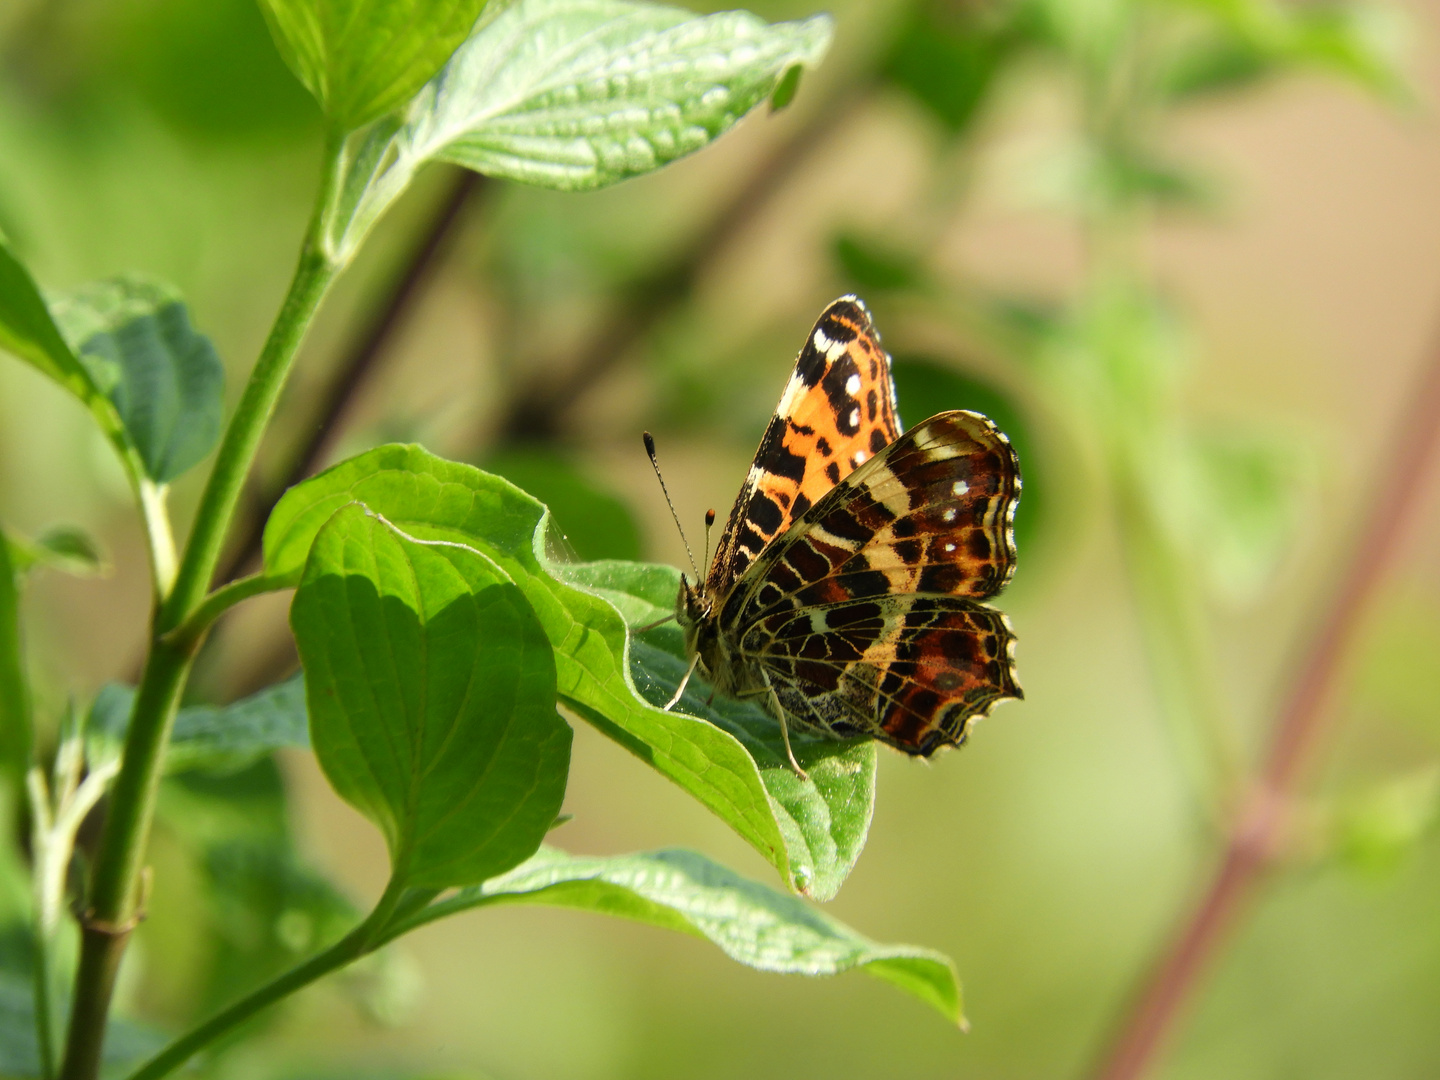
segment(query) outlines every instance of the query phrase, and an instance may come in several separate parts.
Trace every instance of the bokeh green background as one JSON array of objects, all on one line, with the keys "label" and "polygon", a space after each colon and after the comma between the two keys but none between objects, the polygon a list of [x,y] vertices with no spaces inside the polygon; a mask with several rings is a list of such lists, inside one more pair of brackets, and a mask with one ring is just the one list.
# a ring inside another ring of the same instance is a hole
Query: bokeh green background
[{"label": "bokeh green background", "polygon": [[[973,1030],[964,1036],[882,984],[856,976],[814,982],[744,971],[702,942],[566,911],[493,909],[427,928],[366,969],[308,992],[211,1067],[223,1078],[378,1077],[1080,1077],[1112,1031],[1149,961],[1214,865],[1216,835],[1188,792],[1185,767],[1162,719],[1104,485],[1104,431],[1078,420],[1027,357],[1055,306],[1083,289],[1090,257],[1073,193],[1076,88],[1055,58],[986,35],[987,7],[836,2],[837,45],[785,113],[754,116],[703,154],[616,189],[576,197],[489,183],[471,199],[440,268],[347,415],[332,458],[395,437],[497,468],[551,502],[576,554],[685,558],[636,437],[651,428],[686,527],[728,506],[810,321],[835,294],[859,289],[901,365],[902,414],[910,423],[949,406],[984,408],[1017,435],[1027,473],[1019,574],[1002,601],[1017,629],[1025,702],[1001,707],[964,749],[926,764],[882,754],[876,822],[860,865],[830,910],[875,938],[932,945],[957,959]],[[1147,209],[1135,258],[1176,315],[1177,420],[1206,433],[1257,432],[1281,448],[1284,512],[1228,561],[1233,529],[1187,534],[1218,569],[1206,595],[1218,684],[1247,754],[1261,748],[1292,668],[1378,489],[1393,424],[1440,329],[1440,15],[1415,0],[1365,14],[1367,35],[1403,47],[1403,89],[1307,67],[1243,81],[1154,121],[1199,191]],[[134,270],[176,283],[227,363],[232,402],[282,294],[309,207],[319,156],[318,112],[277,56],[252,0],[10,0],[0,12],[0,227],[48,288]],[[1440,1076],[1440,841],[1432,828],[1440,766],[1440,477],[1429,489],[1347,663],[1283,864],[1205,982],[1159,1074],[1170,1079]],[[148,590],[142,543],[119,474],[79,407],[29,369],[0,362],[0,517],[24,532],[78,522],[104,541],[114,572],[101,580],[37,577],[26,604],[39,696],[51,709],[132,672],[142,651]],[[235,891],[195,852],[219,835],[279,824],[221,820],[197,778],[171,785],[154,845],[155,897],[124,977],[125,1008],[161,1028],[181,1025],[257,971],[260,942],[305,940],[291,913]],[[555,840],[582,854],[687,845],[768,881],[760,858],[678,790],[579,721],[566,824]],[[261,476],[281,475],[330,371],[382,299],[454,175],[433,170],[388,218],[322,315],[261,461]],[[527,388],[562,382],[616,302],[678,256],[759,172],[775,181],[713,244],[682,297],[536,440],[503,439],[498,425]],[[381,840],[327,789],[312,760],[298,754],[227,783],[276,812],[278,774],[299,851],[359,904],[376,895],[386,874]],[[288,663],[283,596],[237,612],[204,660],[194,693],[221,701],[282,675]],[[768,19],[809,15],[807,3],[752,3]],[[1255,511],[1253,491],[1215,502],[1233,520]],[[198,493],[199,469],[173,495],[182,521]],[[1119,0],[1055,0],[1079,19]],[[773,157],[804,133],[805,148],[778,170]],[[904,29],[922,9],[941,31]]]}]

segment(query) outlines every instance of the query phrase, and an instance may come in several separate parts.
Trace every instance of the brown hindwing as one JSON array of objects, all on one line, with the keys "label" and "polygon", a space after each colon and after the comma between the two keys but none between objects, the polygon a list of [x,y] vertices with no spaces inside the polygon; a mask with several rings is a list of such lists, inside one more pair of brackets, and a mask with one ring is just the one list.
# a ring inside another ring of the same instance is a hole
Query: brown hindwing
[{"label": "brown hindwing", "polygon": [[800,726],[841,737],[869,735],[912,755],[928,756],[941,746],[961,744],[972,719],[985,714],[997,700],[1023,697],[1013,669],[1014,635],[1002,613],[961,597],[912,595],[852,602],[775,614],[750,629],[742,646],[746,658],[770,668],[783,707]]},{"label": "brown hindwing", "polygon": [[933,416],[855,470],[778,538],[734,590],[720,613],[720,632],[738,642],[739,661],[768,669],[784,709],[802,726],[840,736],[867,734],[914,755],[961,742],[971,718],[985,713],[997,700],[1022,696],[1013,669],[1013,635],[1003,615],[977,602],[994,596],[1010,578],[1015,564],[1013,517],[1021,489],[1018,462],[1006,438],[986,418],[966,411]]}]

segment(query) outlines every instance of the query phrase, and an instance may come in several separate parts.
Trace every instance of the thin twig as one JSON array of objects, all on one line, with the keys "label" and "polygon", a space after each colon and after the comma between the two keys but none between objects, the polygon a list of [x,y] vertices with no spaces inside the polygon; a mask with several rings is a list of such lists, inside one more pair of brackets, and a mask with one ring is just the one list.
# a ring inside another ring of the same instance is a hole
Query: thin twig
[{"label": "thin twig", "polygon": [[842,122],[852,116],[858,102],[873,89],[869,78],[852,79],[822,104],[792,136],[770,154],[688,245],[656,270],[636,280],[623,291],[602,326],[593,334],[589,349],[557,373],[555,363],[540,366],[547,374],[516,395],[496,425],[501,441],[550,441],[563,429],[566,412],[627,357],[636,344],[687,299],[706,268],[713,264],[765,209],[772,198]]},{"label": "thin twig", "polygon": [[1138,1080],[1155,1060],[1188,1000],[1253,895],[1285,828],[1286,811],[1305,766],[1325,728],[1326,708],[1343,658],[1361,624],[1363,613],[1395,558],[1408,523],[1423,495],[1425,472],[1440,440],[1440,350],[1437,346],[1406,409],[1385,468],[1374,474],[1382,485],[1382,498],[1364,508],[1366,518],[1342,582],[1283,702],[1264,766],[1231,829],[1225,854],[1201,902],[1185,922],[1151,974],[1094,1075],[1098,1080]]},{"label": "thin twig", "polygon": [[351,351],[335,368],[314,412],[314,417],[283,478],[262,493],[252,494],[244,535],[216,580],[227,583],[258,560],[265,522],[275,504],[288,488],[311,475],[323,460],[350,409],[369,380],[394,335],[421,296],[445,254],[454,226],[485,183],[483,176],[468,170],[460,170],[396,281],[393,292],[355,342]]}]

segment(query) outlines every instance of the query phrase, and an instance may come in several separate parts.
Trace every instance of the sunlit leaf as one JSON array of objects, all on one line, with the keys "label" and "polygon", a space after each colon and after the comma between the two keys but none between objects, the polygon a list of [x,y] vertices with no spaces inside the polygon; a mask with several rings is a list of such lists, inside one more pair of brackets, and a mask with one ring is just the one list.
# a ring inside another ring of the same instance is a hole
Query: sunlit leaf
[{"label": "sunlit leaf", "polygon": [[748,880],[698,854],[680,849],[604,858],[574,856],[546,847],[528,862],[504,876],[441,901],[393,930],[396,935],[419,923],[467,909],[499,904],[543,904],[602,913],[691,934],[711,941],[733,960],[762,971],[815,976],[833,975],[857,969],[888,982],[928,1004],[954,1024],[962,1021],[960,989],[952,962],[941,954],[913,946],[879,945],[799,899]]},{"label": "sunlit leaf", "polygon": [[333,258],[347,260],[367,230],[427,160],[447,160],[490,175],[562,190],[587,190],[646,173],[705,146],[774,92],[780,79],[798,65],[814,65],[825,52],[832,32],[828,16],[771,25],[741,10],[699,17],[681,9],[626,0],[520,0],[492,7],[443,70],[423,88],[401,118],[385,120],[351,140],[341,192],[326,221]]},{"label": "sunlit leaf", "polygon": [[93,283],[51,299],[55,319],[97,388],[112,401],[150,479],[164,484],[202,460],[218,437],[222,419],[224,369],[209,339],[192,328],[185,305],[169,286],[131,278]]},{"label": "sunlit leaf", "polygon": [[772,862],[789,885],[823,900],[835,894],[858,853],[873,797],[873,746],[857,762],[845,758],[847,744],[837,744],[829,765],[816,766],[823,785],[801,781],[780,764],[778,726],[770,722],[765,741],[771,753],[758,762],[736,737],[712,724],[680,712],[659,710],[638,692],[631,675],[629,630],[616,601],[647,611],[661,601],[634,597],[641,586],[674,596],[675,570],[631,564],[568,567],[550,563],[544,551],[544,507],[509,483],[468,466],[444,461],[415,446],[391,445],[357,456],[294,488],[280,501],[267,524],[264,539],[265,571],[278,581],[297,581],[315,536],[327,519],[343,506],[358,501],[412,535],[466,543],[492,557],[528,596],[555,649],[559,692],[566,704],[700,800]]},{"label": "sunlit leaf", "polygon": [[[213,771],[232,771],[245,767],[268,752],[285,747],[308,747],[304,680],[298,675],[226,706],[187,706],[178,711],[164,765],[172,773],[198,768]],[[134,687],[111,683],[102,687],[93,702],[87,729],[87,756],[93,763],[119,754],[127,730],[135,693]]]},{"label": "sunlit leaf", "polygon": [[339,510],[318,533],[290,613],[304,669],[313,745],[321,766],[338,793],[378,825],[388,843],[395,875],[412,886],[438,888],[478,882],[517,865],[535,851],[560,810],[568,772],[571,731],[556,713],[555,665],[550,643],[525,596],[501,568],[480,552],[454,543],[432,544],[411,540],[358,504]]},{"label": "sunlit leaf", "polygon": [[342,131],[352,130],[402,105],[438,71],[473,28],[486,0],[259,0],[285,61],[319,102],[327,117]]},{"label": "sunlit leaf", "polygon": [[29,362],[88,404],[98,393],[89,373],[75,356],[61,335],[33,279],[5,242],[0,237],[0,347]]}]

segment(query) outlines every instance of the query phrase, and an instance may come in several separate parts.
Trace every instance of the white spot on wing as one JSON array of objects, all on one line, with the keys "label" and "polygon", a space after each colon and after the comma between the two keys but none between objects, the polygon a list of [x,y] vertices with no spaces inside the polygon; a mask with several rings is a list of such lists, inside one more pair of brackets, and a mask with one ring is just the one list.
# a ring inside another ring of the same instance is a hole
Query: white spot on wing
[{"label": "white spot on wing", "polygon": [[953,493],[957,496],[962,496],[968,493],[969,489],[968,483],[964,481],[955,481],[952,486]]},{"label": "white spot on wing", "polygon": [[849,422],[851,427],[858,428],[860,421],[860,410],[857,407],[850,412]]},{"label": "white spot on wing", "polygon": [[853,456],[854,463],[857,467],[865,461],[867,457],[867,453],[863,450],[857,450]]},{"label": "white spot on wing", "polygon": [[861,385],[861,376],[857,373],[850,375],[847,379],[845,387],[846,392],[849,396],[854,397],[858,395]]},{"label": "white spot on wing", "polygon": [[942,516],[944,521],[949,522],[953,522],[956,517],[956,512],[953,508],[945,510]]}]

